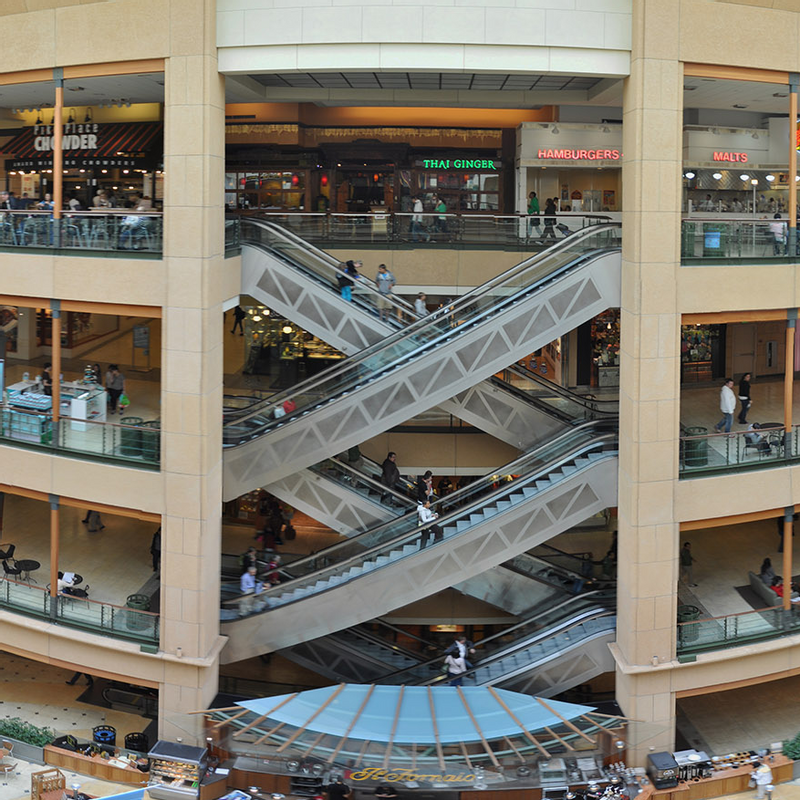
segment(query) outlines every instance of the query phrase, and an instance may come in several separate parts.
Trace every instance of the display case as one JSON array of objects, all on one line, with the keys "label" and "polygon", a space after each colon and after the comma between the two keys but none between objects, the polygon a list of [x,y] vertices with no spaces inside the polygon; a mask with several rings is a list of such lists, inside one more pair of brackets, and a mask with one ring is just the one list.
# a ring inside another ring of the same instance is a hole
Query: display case
[{"label": "display case", "polygon": [[721,362],[721,354],[723,350],[722,326],[716,325],[689,325],[681,327],[681,383],[692,383],[709,382],[714,380],[718,371],[716,365]]},{"label": "display case", "polygon": [[176,798],[195,798],[199,796],[200,786],[206,770],[206,749],[160,740],[148,754],[150,761],[150,780],[148,790],[150,795],[161,800],[176,800]]}]

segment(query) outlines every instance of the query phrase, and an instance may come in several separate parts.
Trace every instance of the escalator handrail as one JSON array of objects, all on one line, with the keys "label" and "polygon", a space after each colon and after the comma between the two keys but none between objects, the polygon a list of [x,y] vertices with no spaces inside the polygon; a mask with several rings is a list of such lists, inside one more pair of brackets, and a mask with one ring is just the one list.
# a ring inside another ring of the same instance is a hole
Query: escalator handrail
[{"label": "escalator handrail", "polygon": [[[614,416],[618,415],[618,410],[599,408],[604,404],[618,406],[618,400],[604,400],[590,399],[546,379],[524,366],[517,364],[509,366],[506,370],[537,384],[547,391],[557,395],[571,402],[581,405],[594,412]],[[502,383],[508,383],[501,378]]]},{"label": "escalator handrail", "polygon": [[[330,572],[344,572],[347,568],[363,562],[382,551],[395,549],[409,539],[415,539],[425,530],[436,524],[442,527],[457,519],[469,516],[484,505],[489,498],[499,500],[503,494],[515,492],[519,489],[519,484],[509,483],[493,492],[449,513],[433,522],[423,526],[416,526],[387,541],[377,544],[343,560],[317,569],[264,590],[258,596],[262,598],[290,593],[294,586],[321,580],[324,574]],[[558,457],[530,475],[524,477],[527,483],[535,482],[542,475],[551,473],[585,453],[595,451],[598,447],[616,441],[616,434],[605,434],[583,443]],[[249,595],[239,595],[234,598],[228,598],[220,603],[221,607]],[[316,596],[344,584],[340,583],[324,588],[313,594]],[[246,617],[258,616],[271,610],[269,605]],[[304,598],[295,598],[282,603],[280,607],[290,605]],[[359,537],[353,538],[332,547],[348,544]],[[431,543],[432,548],[443,543],[443,541]],[[404,560],[405,556],[391,562],[395,565],[398,560]]]},{"label": "escalator handrail", "polygon": [[367,484],[371,488],[384,495],[391,495],[395,498],[401,500],[405,504],[415,506],[414,501],[400,491],[392,487],[387,487],[378,480],[358,469],[358,468],[338,457],[333,456],[315,464],[309,468],[322,474],[323,466],[328,460],[336,463],[338,467],[345,471],[356,475],[358,479]]},{"label": "escalator handrail", "polygon": [[[410,659],[418,662],[422,659],[420,655],[404,648],[399,645],[393,644],[382,638],[368,631],[359,630],[360,625],[349,628],[345,632],[369,643],[374,644]],[[338,633],[332,635],[333,638],[339,637]],[[336,641],[347,644],[340,639]]]},{"label": "escalator handrail", "polygon": [[[509,648],[498,651],[470,669],[461,674],[462,678],[475,675],[478,671],[506,657],[519,650],[527,648],[541,641],[549,639],[556,635],[569,631],[590,620],[616,616],[616,609],[609,609],[597,608],[584,611],[576,618],[557,622],[550,628],[540,631],[534,636],[519,643],[515,642],[509,644]],[[439,674],[418,685],[430,685],[439,683],[445,680],[451,680],[447,674]],[[526,669],[532,669],[536,667],[536,661],[530,665],[526,665]],[[578,646],[582,640],[578,640],[573,643]],[[603,631],[599,635],[607,634],[609,631]]]},{"label": "escalator handrail", "polygon": [[[346,363],[349,368],[371,357],[381,350],[413,337],[421,330],[430,325],[438,324],[443,316],[456,316],[460,308],[471,305],[474,300],[486,294],[518,273],[536,266],[538,262],[547,260],[574,246],[577,241],[620,229],[618,224],[605,224],[585,228],[539,254],[535,255],[466,293],[444,308],[417,320],[405,328],[347,358]],[[564,264],[560,264],[549,272],[490,307],[482,309],[470,319],[468,327],[472,328],[500,306],[510,302],[522,292],[529,294],[586,261],[617,251],[619,247],[606,247],[587,250],[576,254]],[[278,405],[296,395],[305,393],[307,386],[311,395],[329,378],[343,371],[341,365],[332,365],[314,376],[264,401],[259,408],[225,424],[235,425],[257,416],[266,408]],[[453,334],[453,329],[448,327],[426,342],[404,354],[403,359],[412,355],[416,358]],[[277,420],[265,419],[261,429],[270,428],[277,424],[285,425],[294,419],[310,411],[301,406],[294,412]],[[244,441],[227,445],[234,448],[254,439],[251,432]],[[376,371],[375,376],[387,368],[396,366],[396,360]],[[358,382],[364,378],[356,376],[351,380]],[[344,387],[340,387],[338,392],[345,391]]]},{"label": "escalator handrail", "polygon": [[[485,478],[498,474],[515,474],[525,463],[535,459],[541,452],[556,446],[563,440],[571,438],[585,430],[589,432],[592,428],[598,427],[598,423],[590,421],[571,429],[552,439],[497,470],[487,474]],[[292,562],[293,567],[297,567],[331,555],[335,550],[350,546],[362,537],[378,533],[382,528],[396,525],[398,517],[383,524],[343,541],[335,543],[310,555]],[[434,510],[442,507],[442,504],[453,505],[458,503],[462,495],[466,495],[475,489],[474,482],[437,500],[431,505]],[[611,440],[616,438],[614,434],[599,434],[594,438],[577,444],[577,449]],[[375,549],[379,549],[393,540],[389,540],[385,543],[367,548],[356,556],[351,556],[350,559],[360,557]],[[396,536],[398,542],[423,528],[416,525],[413,530]],[[315,570],[302,576],[290,576],[290,580],[280,585],[285,587],[293,580],[298,580],[319,571]],[[464,507],[458,507],[458,513],[474,507],[475,501]],[[552,471],[551,464],[544,465],[545,470]],[[478,500],[483,500],[495,493],[484,495]],[[417,513],[416,509],[403,517]],[[441,525],[441,519],[448,519],[443,517],[436,523]],[[513,488],[511,483],[506,485]]]},{"label": "escalator handrail", "polygon": [[503,565],[507,569],[526,578],[550,585],[554,585],[545,578],[534,574],[529,573],[523,568],[514,565],[511,562],[520,557],[532,559],[551,570],[558,571],[570,579],[587,579],[587,577],[561,566],[552,564],[541,558],[528,553],[523,553]]},{"label": "escalator handrail", "polygon": [[[326,263],[334,272],[335,277],[342,276],[350,278],[338,267],[342,262],[327,252],[317,247],[288,229],[271,221],[247,216],[243,221],[243,229],[249,225],[265,229],[276,235],[280,236],[307,251],[320,260]],[[383,297],[391,303],[412,316],[417,317],[413,305],[401,297],[391,293]],[[380,295],[374,280],[359,272],[359,279],[353,283],[362,288],[368,289],[372,294]],[[254,246],[268,247],[272,253],[285,261],[289,260],[282,251],[276,250],[262,242],[243,239],[242,244]]]},{"label": "escalator handrail", "polygon": [[[586,594],[572,596],[563,600],[559,603],[544,610],[538,611],[517,623],[474,644],[474,649],[483,648],[488,644],[508,635],[521,628],[529,625],[542,617],[549,615],[563,608],[574,605],[578,600],[582,603],[599,595],[607,595],[603,590],[595,590]],[[393,671],[382,676],[378,680],[384,680],[414,669],[429,666],[441,662],[443,657],[441,653],[415,666]],[[599,601],[594,601],[598,605],[590,605],[589,608],[596,610],[602,607]],[[586,610],[581,607],[581,611]]]}]

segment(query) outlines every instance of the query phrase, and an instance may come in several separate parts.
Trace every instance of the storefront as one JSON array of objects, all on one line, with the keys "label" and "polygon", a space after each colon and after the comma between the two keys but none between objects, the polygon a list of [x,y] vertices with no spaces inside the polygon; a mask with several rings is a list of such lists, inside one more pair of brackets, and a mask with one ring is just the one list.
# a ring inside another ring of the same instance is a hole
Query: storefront
[{"label": "storefront", "polygon": [[[145,196],[150,198],[155,209],[163,201],[163,123],[159,121],[143,122],[88,122],[66,122],[63,127],[63,194],[65,207],[71,198],[77,199],[83,209],[90,209],[96,193],[102,189],[116,207],[132,206],[134,197]],[[15,192],[22,209],[52,192],[53,142],[53,125],[37,124],[23,129],[2,147],[2,151],[12,157],[5,161],[6,190]]]},{"label": "storefront", "polygon": [[788,121],[784,119],[769,119],[767,128],[725,128],[691,125],[684,126],[682,210],[689,215],[706,216],[720,214],[764,216],[787,212],[790,184],[794,183],[788,173]]},{"label": "storefront", "polygon": [[547,198],[554,198],[559,212],[611,214],[612,218],[622,209],[621,186],[622,130],[620,124],[524,123],[517,129],[517,210],[521,213],[527,211],[529,193],[535,191],[543,212]]},{"label": "storefront", "polygon": [[227,129],[225,201],[228,210],[255,211],[331,212],[339,214],[387,211],[411,213],[413,196],[421,196],[426,211],[433,211],[436,196],[445,202],[448,214],[511,212],[513,204],[513,178],[509,175],[513,156],[512,140],[503,129],[389,126],[348,128],[310,126],[301,124],[230,124]]}]

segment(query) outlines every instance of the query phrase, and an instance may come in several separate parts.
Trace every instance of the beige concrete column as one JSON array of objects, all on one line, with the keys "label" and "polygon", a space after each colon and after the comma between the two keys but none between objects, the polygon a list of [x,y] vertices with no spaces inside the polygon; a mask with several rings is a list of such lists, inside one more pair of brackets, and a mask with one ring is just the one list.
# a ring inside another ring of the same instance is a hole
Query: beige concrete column
[{"label": "beige concrete column", "polygon": [[217,70],[213,3],[209,0],[172,0],[170,7],[171,56],[166,60],[165,89],[165,141],[164,266],[167,278],[167,296],[163,319],[162,388],[162,472],[165,485],[165,509],[162,528],[162,649],[183,659],[212,658],[212,666],[199,669],[189,686],[182,683],[186,671],[176,669],[160,688],[159,735],[188,741],[202,736],[202,720],[184,712],[206,707],[217,690],[217,661],[213,656],[219,642],[219,594],[222,458],[222,317],[224,257],[223,177],[224,171],[224,83]]},{"label": "beige concrete column", "polygon": [[627,716],[646,722],[632,726],[628,752],[631,763],[640,763],[650,746],[669,750],[674,734],[674,703],[665,671],[654,666],[672,661],[675,651],[678,536],[673,497],[678,468],[679,396],[679,315],[676,292],[676,273],[679,268],[682,147],[682,66],[679,59],[679,0],[634,0],[631,76],[625,82],[623,109],[623,228],[621,341],[618,611],[616,658],[618,677],[617,696]]}]

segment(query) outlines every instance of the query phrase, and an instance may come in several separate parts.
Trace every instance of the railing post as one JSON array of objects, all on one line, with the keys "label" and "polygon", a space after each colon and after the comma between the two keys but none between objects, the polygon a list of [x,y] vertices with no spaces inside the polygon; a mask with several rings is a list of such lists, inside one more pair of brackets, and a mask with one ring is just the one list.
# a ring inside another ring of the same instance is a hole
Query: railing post
[{"label": "railing post", "polygon": [[795,334],[798,312],[797,308],[787,310],[787,321],[785,355],[784,396],[784,458],[789,459],[792,455],[792,443],[791,439],[794,367],[795,354],[794,350]]}]

